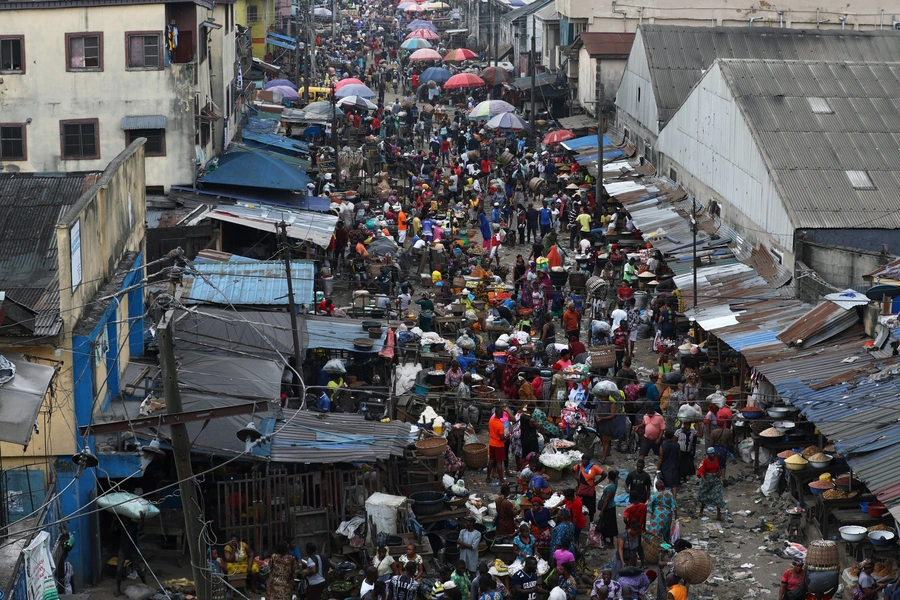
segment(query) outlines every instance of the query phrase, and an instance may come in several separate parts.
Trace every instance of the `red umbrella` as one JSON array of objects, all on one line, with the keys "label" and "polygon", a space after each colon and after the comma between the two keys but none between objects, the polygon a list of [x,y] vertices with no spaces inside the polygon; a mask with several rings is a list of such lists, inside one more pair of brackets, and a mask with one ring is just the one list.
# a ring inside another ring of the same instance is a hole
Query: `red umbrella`
[{"label": "red umbrella", "polygon": [[443,86],[445,89],[460,88],[472,88],[486,85],[483,79],[471,73],[460,73],[450,78]]},{"label": "red umbrella", "polygon": [[508,71],[501,67],[491,66],[482,71],[481,76],[485,81],[491,85],[498,85],[509,82],[512,78]]},{"label": "red umbrella", "polygon": [[558,143],[575,138],[575,135],[572,131],[565,129],[550,132],[543,138],[542,143],[546,145],[556,143]]},{"label": "red umbrella", "polygon": [[440,35],[435,32],[425,28],[415,30],[408,34],[405,39],[418,38],[425,39],[431,41],[435,41],[440,39]]},{"label": "red umbrella", "polygon": [[478,57],[478,55],[472,51],[464,48],[460,49],[455,49],[448,52],[444,57],[443,61],[463,61],[472,59]]},{"label": "red umbrella", "polygon": [[346,78],[348,79],[343,79],[338,82],[334,85],[335,90],[339,90],[346,85],[351,84],[366,85],[358,79],[354,78]]},{"label": "red umbrella", "polygon": [[410,55],[409,60],[412,61],[420,61],[441,60],[441,55],[436,51],[432,49],[423,48],[415,51]]}]

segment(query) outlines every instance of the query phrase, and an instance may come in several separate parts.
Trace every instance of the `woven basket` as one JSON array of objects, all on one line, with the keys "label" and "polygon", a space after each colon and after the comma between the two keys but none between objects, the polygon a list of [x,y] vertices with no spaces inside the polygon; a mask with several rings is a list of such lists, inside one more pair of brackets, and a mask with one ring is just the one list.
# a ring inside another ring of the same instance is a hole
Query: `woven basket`
[{"label": "woven basket", "polygon": [[839,552],[836,543],[830,540],[824,540],[820,539],[811,542],[808,549],[806,560],[807,565],[814,567],[823,567],[838,568],[840,564]]},{"label": "woven basket", "polygon": [[447,439],[440,437],[433,437],[419,440],[415,444],[417,453],[422,456],[437,456],[442,454],[447,445]]},{"label": "woven basket", "polygon": [[677,553],[674,559],[675,569],[675,573],[690,585],[696,585],[702,583],[707,580],[712,570],[712,562],[710,556],[704,551],[697,549],[688,549]]},{"label": "woven basket", "polygon": [[463,446],[463,458],[468,468],[477,469],[485,468],[489,463],[488,445],[483,443],[471,443]]},{"label": "woven basket", "polygon": [[656,564],[659,559],[660,546],[664,541],[662,538],[645,534],[641,542],[644,554],[644,562],[650,564]]},{"label": "woven basket", "polygon": [[590,361],[590,367],[593,369],[599,369],[603,368],[607,369],[615,366],[616,360],[615,351],[615,347],[611,345],[607,346],[597,347],[589,349]]}]

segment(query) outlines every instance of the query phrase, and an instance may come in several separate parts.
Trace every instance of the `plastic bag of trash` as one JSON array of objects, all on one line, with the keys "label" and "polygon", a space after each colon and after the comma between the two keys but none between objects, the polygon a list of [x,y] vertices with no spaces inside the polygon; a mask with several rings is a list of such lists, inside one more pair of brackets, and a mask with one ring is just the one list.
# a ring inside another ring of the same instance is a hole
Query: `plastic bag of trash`
[{"label": "plastic bag of trash", "polygon": [[323,366],[322,370],[327,373],[332,374],[345,374],[346,370],[343,359],[334,358],[330,360]]},{"label": "plastic bag of trash", "polygon": [[782,475],[783,469],[782,465],[778,462],[774,462],[768,465],[764,479],[764,481],[760,488],[761,493],[766,497],[768,497],[777,492],[780,479]]}]

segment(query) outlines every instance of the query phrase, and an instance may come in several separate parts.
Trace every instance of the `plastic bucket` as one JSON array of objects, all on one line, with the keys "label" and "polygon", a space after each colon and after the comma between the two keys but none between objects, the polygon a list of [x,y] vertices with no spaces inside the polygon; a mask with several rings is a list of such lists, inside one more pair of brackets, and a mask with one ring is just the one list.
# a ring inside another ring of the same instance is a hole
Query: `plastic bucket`
[{"label": "plastic bucket", "polygon": [[581,311],[583,306],[584,296],[580,295],[570,295],[570,299],[571,299],[575,306],[576,310]]},{"label": "plastic bucket", "polygon": [[326,297],[331,297],[333,293],[334,284],[334,280],[332,276],[328,275],[328,276],[323,275],[322,277],[324,293]]}]

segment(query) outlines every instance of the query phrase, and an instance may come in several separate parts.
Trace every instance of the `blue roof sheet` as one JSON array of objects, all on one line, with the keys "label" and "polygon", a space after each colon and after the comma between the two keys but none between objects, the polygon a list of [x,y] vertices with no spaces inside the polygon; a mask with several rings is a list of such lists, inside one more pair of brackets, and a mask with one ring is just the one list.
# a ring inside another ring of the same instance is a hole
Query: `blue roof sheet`
[{"label": "blue roof sheet", "polygon": [[291,191],[306,191],[308,185],[312,180],[305,172],[286,163],[268,154],[260,152],[236,152],[227,153],[218,159],[218,164],[215,170],[207,172],[202,178],[202,182],[206,183]]},{"label": "blue roof sheet", "polygon": [[777,332],[771,331],[761,331],[752,333],[742,336],[728,339],[727,342],[730,347],[737,351],[752,347],[770,344],[780,342],[777,337]]},{"label": "blue roof sheet", "polygon": [[[597,148],[598,146],[597,140],[599,136],[595,135],[590,135],[576,138],[562,142],[563,147],[571,151],[590,148]],[[611,140],[606,136],[602,136],[602,142],[604,147],[611,144]]]},{"label": "blue roof sheet", "polygon": [[[289,304],[285,266],[282,261],[259,261],[255,262],[226,262],[194,263],[193,268],[203,276],[196,276],[187,271],[184,276],[184,289],[183,302],[186,304],[261,305],[285,306]],[[314,287],[315,267],[313,261],[292,261],[291,265],[295,304],[309,304],[314,302]]]},{"label": "blue roof sheet", "polygon": [[[354,347],[352,339],[356,338],[367,337],[367,333],[360,327],[361,321],[353,319],[326,318],[306,317],[304,328],[304,348],[322,348],[355,352],[362,352]],[[386,330],[375,343],[372,349],[364,352],[380,352],[385,344]]]},{"label": "blue roof sheet", "polygon": [[285,42],[277,39],[272,38],[271,35],[266,38],[266,44],[293,51],[296,50],[296,44],[292,43]]},{"label": "blue roof sheet", "polygon": [[275,134],[255,131],[245,131],[241,132],[243,140],[246,145],[262,148],[270,151],[288,154],[292,156],[303,155],[308,155],[309,151],[308,144],[303,142]]},{"label": "blue roof sheet", "polygon": [[254,117],[249,117],[246,122],[242,127],[242,136],[248,132],[261,133],[270,133],[274,134],[277,130],[279,126],[279,121],[276,119],[269,119]]}]

